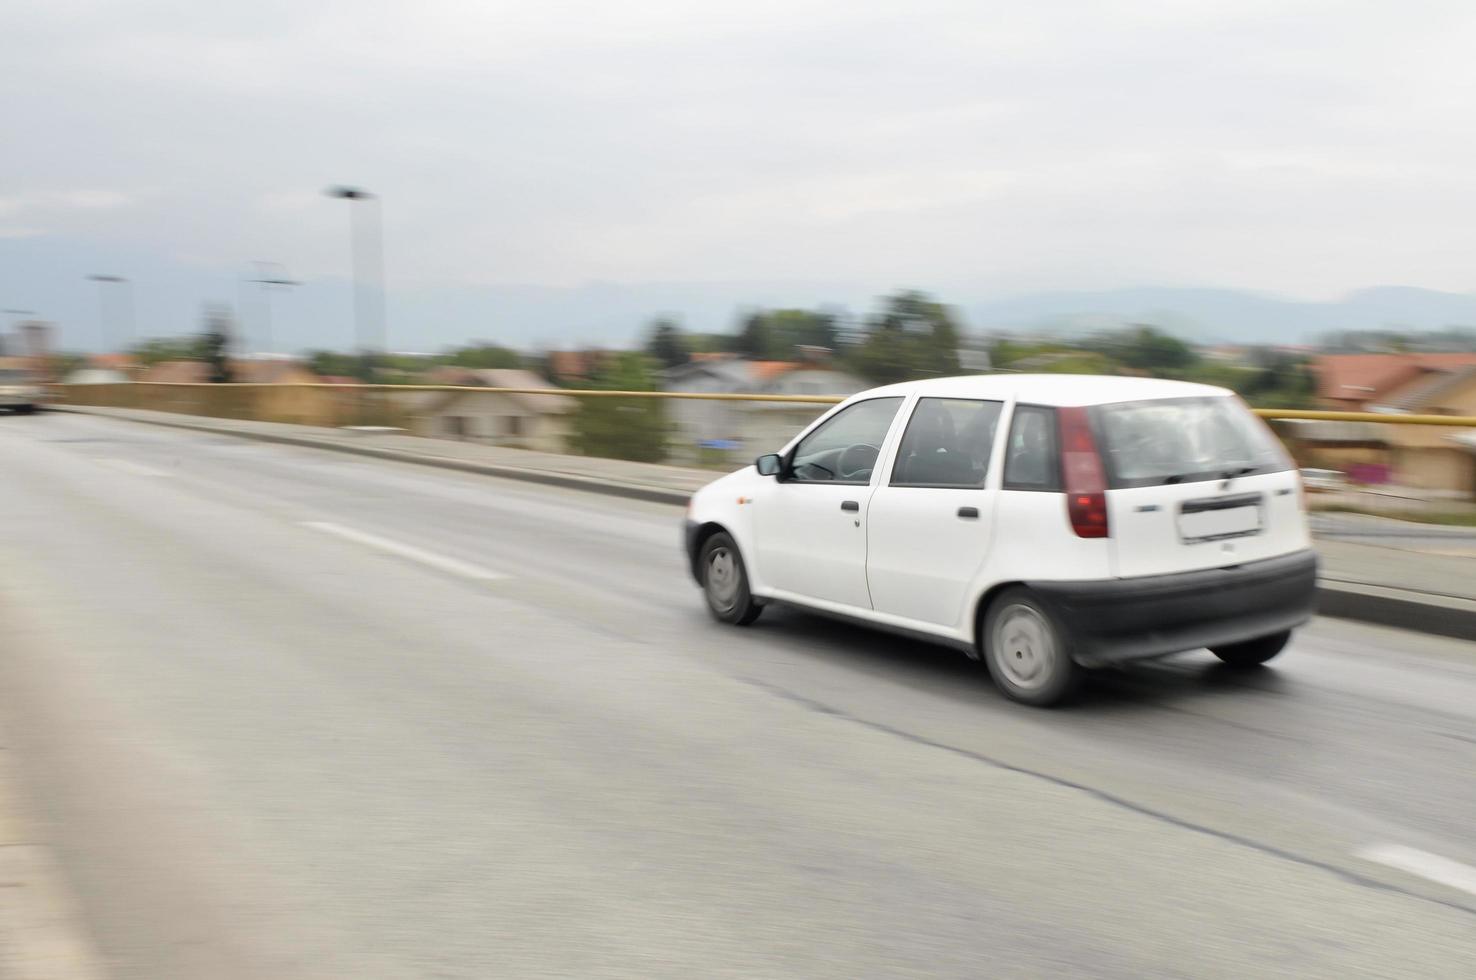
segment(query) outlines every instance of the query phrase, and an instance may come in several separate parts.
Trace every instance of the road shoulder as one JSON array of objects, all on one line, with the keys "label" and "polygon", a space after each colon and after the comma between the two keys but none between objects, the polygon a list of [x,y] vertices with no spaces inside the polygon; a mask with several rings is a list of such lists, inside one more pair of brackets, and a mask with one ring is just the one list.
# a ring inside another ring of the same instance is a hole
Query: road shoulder
[{"label": "road shoulder", "polygon": [[108,975],[90,937],[78,903],[45,836],[44,829],[32,809],[9,741],[0,751],[0,978],[7,980],[104,980]]}]

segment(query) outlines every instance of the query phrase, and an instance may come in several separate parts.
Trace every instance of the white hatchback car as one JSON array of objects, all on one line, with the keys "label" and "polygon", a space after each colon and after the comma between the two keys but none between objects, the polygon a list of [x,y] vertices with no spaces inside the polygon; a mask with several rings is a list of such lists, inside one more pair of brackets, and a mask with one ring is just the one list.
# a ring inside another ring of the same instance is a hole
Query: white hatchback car
[{"label": "white hatchback car", "polygon": [[684,540],[692,571],[717,619],[745,626],[770,602],[785,603],[956,646],[984,661],[1006,695],[1031,704],[1051,704],[1069,693],[1082,669],[1207,647],[1228,664],[1247,666],[1266,662],[1314,612],[1317,562],[1307,528],[1298,471],[1270,430],[1227,389],[1178,382],[1122,377],[995,375],[904,383],[858,393],[826,413],[783,449],[696,492],[689,506]]}]

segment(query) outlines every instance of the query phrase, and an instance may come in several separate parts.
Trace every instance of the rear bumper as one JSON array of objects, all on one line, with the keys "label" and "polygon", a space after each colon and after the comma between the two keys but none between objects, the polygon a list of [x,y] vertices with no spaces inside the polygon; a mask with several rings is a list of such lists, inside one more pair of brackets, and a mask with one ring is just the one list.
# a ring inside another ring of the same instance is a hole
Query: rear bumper
[{"label": "rear bumper", "polygon": [[1311,549],[1237,566],[1169,575],[1087,582],[1028,582],[1031,588],[1043,596],[1072,634],[1074,659],[1085,665],[1096,666],[1243,641],[1293,628],[1308,620],[1315,613],[1317,557]]}]

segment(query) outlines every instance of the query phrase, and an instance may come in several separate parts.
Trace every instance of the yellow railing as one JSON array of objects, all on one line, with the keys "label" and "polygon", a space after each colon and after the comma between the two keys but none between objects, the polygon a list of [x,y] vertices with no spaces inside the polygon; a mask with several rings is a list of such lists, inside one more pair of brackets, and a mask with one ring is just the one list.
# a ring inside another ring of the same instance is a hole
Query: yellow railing
[{"label": "yellow railing", "polygon": [[1383,424],[1444,426],[1453,427],[1476,427],[1476,417],[1412,414],[1396,414],[1334,411],[1277,409],[1255,409],[1256,414],[1264,418],[1283,420],[1312,420],[1364,422]]},{"label": "yellow railing", "polygon": [[[608,398],[755,402],[830,405],[843,401],[847,395],[794,395],[494,387],[434,385],[257,384],[253,383],[209,384],[138,382],[100,385],[55,385],[60,401],[80,404],[190,411],[181,404],[196,401],[189,396],[201,396],[198,408],[217,406],[226,409],[246,409],[250,402],[260,400],[289,404],[293,395],[328,396],[328,401],[362,405],[367,396],[444,392],[523,395],[546,395],[579,398]],[[1280,420],[1313,420],[1476,428],[1476,416],[1453,416],[1286,409],[1254,409],[1261,418]],[[172,403],[182,407],[167,408]]]}]

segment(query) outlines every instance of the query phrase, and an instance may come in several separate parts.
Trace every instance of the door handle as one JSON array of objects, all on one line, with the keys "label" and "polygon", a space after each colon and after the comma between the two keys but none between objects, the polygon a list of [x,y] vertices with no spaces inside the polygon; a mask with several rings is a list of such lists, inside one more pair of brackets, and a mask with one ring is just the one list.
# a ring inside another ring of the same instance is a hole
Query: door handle
[{"label": "door handle", "polygon": [[842,502],[840,506],[842,511],[851,512],[859,512],[859,502],[847,500]]},{"label": "door handle", "polygon": [[976,507],[968,506],[958,508],[957,515],[959,518],[970,519],[977,519],[980,513]]}]

